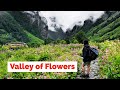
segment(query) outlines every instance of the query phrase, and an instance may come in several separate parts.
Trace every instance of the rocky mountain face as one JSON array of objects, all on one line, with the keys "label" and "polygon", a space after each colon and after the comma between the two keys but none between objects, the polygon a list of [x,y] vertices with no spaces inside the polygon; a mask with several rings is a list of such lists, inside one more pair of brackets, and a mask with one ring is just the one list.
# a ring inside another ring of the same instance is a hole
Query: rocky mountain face
[{"label": "rocky mountain face", "polygon": [[38,11],[34,12],[36,11],[10,11],[9,13],[14,17],[16,21],[20,23],[20,25],[24,27],[26,30],[30,32],[34,35],[39,38],[44,39],[46,35],[45,36],[46,32],[47,28],[48,30],[47,25],[47,20],[43,17],[40,16]]},{"label": "rocky mountain face", "polygon": [[[40,15],[39,12],[40,11],[0,11],[0,44],[4,44],[8,42],[20,41],[25,42],[29,44],[34,44],[32,43],[40,42],[39,44],[43,43],[46,39],[58,40],[59,39],[70,39],[76,36],[76,34],[82,31],[83,32],[84,32],[87,37],[87,38],[92,39],[96,41],[102,41],[108,39],[112,40],[118,38],[119,38],[120,32],[119,28],[120,24],[120,11],[105,11],[105,13],[99,18],[95,21],[94,22],[92,17],[88,18],[90,19],[85,20],[83,25],[79,25],[75,24],[72,29],[69,29],[65,32],[64,33],[61,26],[57,26],[56,23],[52,25],[54,26],[55,31],[52,31],[48,29],[48,23],[45,17]],[[55,18],[54,18],[51,20],[55,22]]]},{"label": "rocky mountain face", "polygon": [[[33,34],[39,38],[44,39],[42,40],[50,38],[51,39],[55,40],[59,39],[63,39],[64,38],[64,34],[65,34],[62,29],[62,28],[56,26],[55,29],[55,31],[52,31],[48,29],[48,24],[46,18],[42,16],[40,16],[38,11],[24,11],[20,13],[23,13],[26,17],[28,19],[23,22],[27,22],[25,23],[29,25],[27,26],[23,24],[24,27],[31,32],[33,33],[31,34]],[[15,14],[15,12],[12,13]],[[30,20],[29,21],[29,22],[26,21]],[[16,18],[17,20],[17,17]]]},{"label": "rocky mountain face", "polygon": [[[119,20],[120,16],[120,11],[105,11],[103,15],[95,21],[92,20],[92,18],[90,18],[84,21],[84,24],[81,26],[79,26],[75,25],[72,30],[68,30],[66,33],[66,37],[70,37],[68,38],[70,39],[76,35],[77,33],[81,32],[81,31],[85,33],[86,37],[90,39],[90,40],[99,41],[103,41],[108,39],[112,40],[115,39],[120,38],[119,35],[120,34],[119,29],[120,23],[119,25],[120,21],[120,18]],[[113,36],[110,36],[111,35]]]},{"label": "rocky mountain face", "polygon": [[[40,15],[39,12],[40,11],[0,11],[0,19],[1,17],[0,22],[1,27],[0,25],[0,30],[1,32],[0,33],[6,32],[8,34],[2,35],[4,34],[1,34],[1,38],[4,38],[0,40],[2,41],[1,42],[1,43],[5,43],[8,42],[7,38],[8,40],[11,36],[11,40],[10,38],[9,42],[15,41],[19,41],[28,42],[31,40],[28,38],[27,39],[27,34],[24,33],[24,31],[31,34],[32,36],[44,41],[44,40],[49,39],[55,40],[59,39],[63,39],[65,35],[65,34],[62,29],[61,27],[55,27],[55,31],[52,31],[48,29],[48,25],[47,21],[45,17]],[[4,36],[6,35],[8,37],[6,37]],[[2,40],[4,39],[5,39],[6,40]]]},{"label": "rocky mountain face", "polygon": [[[31,42],[31,44],[36,42],[37,43],[38,41],[39,45],[41,42],[41,44],[45,41],[43,41],[41,36],[40,33],[41,29],[40,31],[39,27],[43,28],[46,25],[44,24],[40,24],[38,27],[38,20],[41,18],[35,13],[34,15],[34,12],[28,13],[29,12],[19,11],[0,11],[0,31],[1,33],[0,38],[1,36],[0,43],[3,44],[4,44],[8,42],[13,42],[17,41],[29,43],[30,44]],[[43,22],[41,21],[43,20],[39,21],[39,22]]]}]

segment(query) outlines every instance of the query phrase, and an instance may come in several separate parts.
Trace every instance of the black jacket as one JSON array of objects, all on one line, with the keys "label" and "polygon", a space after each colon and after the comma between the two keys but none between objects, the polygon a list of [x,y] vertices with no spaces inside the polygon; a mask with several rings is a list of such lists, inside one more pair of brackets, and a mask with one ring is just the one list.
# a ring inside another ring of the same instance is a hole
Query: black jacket
[{"label": "black jacket", "polygon": [[84,45],[82,52],[83,60],[85,62],[90,61],[89,56],[89,52],[90,46],[88,45]]}]

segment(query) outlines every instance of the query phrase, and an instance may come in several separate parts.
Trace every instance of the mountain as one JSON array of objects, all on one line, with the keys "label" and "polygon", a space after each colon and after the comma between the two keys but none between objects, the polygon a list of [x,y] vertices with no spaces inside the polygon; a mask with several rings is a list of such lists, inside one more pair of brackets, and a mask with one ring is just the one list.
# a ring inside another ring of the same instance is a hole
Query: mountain
[{"label": "mountain", "polygon": [[48,33],[48,37],[53,40],[61,40],[65,38],[65,34],[62,29],[63,28],[55,28],[55,31],[53,31],[49,30]]},{"label": "mountain", "polygon": [[27,43],[28,45],[33,46],[43,44],[45,43],[46,39],[56,40],[59,39],[63,39],[65,37],[65,33],[63,31],[61,27],[55,27],[55,31],[52,31],[48,29],[47,21],[45,17],[41,16],[39,13],[39,11],[0,11],[0,44],[4,44],[10,42],[18,42],[18,41]]},{"label": "mountain", "polygon": [[51,31],[53,30],[48,30],[48,38],[52,39],[53,40],[57,40],[64,39],[65,38],[65,34],[63,30],[62,29],[62,25],[57,22],[56,17],[52,16],[54,17],[50,17],[51,23],[51,27],[55,30]]},{"label": "mountain", "polygon": [[83,32],[84,32],[85,36],[90,40],[94,41],[98,41],[100,42],[105,40],[109,40],[120,39],[120,29],[119,31],[120,27],[120,11],[105,11],[103,15],[94,22],[94,21],[91,20],[93,19],[88,19],[83,22],[85,23],[81,26],[77,26],[75,25],[72,30],[70,30],[66,32],[66,36],[69,36],[69,40],[70,39],[76,36],[78,33]]},{"label": "mountain", "polygon": [[86,35],[88,35],[90,39],[97,41],[111,40],[118,39],[120,38],[119,35],[120,37],[120,30],[119,32],[120,24],[120,12],[118,11],[117,11],[111,15],[105,20],[96,26],[92,27],[87,33]]},{"label": "mountain", "polygon": [[[23,14],[25,13],[21,11],[0,11],[0,44],[4,44],[10,42],[14,42],[18,41],[27,43],[29,45],[34,45],[32,44],[39,45],[44,43],[44,42],[41,38],[37,38],[40,36],[36,36],[39,34],[36,35],[36,34],[38,31],[37,32],[36,27],[34,27],[34,24],[31,25],[30,20],[26,15],[27,14]],[[34,23],[36,22],[32,22]],[[32,27],[29,27],[30,26]]]},{"label": "mountain", "polygon": [[57,25],[57,22],[55,22],[55,18],[52,19],[54,23],[53,24],[55,31],[52,31],[48,29],[48,23],[45,17],[41,16],[39,13],[39,11],[0,11],[0,44],[5,44],[9,42],[24,42],[28,44],[30,46],[38,46],[42,44],[45,44],[46,40],[66,40],[68,43],[69,41],[76,42],[74,40],[76,37],[77,41],[82,42],[82,40],[87,38],[88,39],[92,41],[96,41],[100,42],[105,40],[109,40],[120,39],[120,11],[105,11],[103,15],[95,21],[93,21],[93,17],[91,17],[84,21],[84,24],[82,25],[75,24],[72,29],[68,29],[65,33],[62,29],[62,27],[61,25]]},{"label": "mountain", "polygon": [[40,16],[39,13],[40,12],[30,11],[9,11],[9,12],[20,25],[29,32],[30,32],[37,37],[42,39],[46,37],[44,37],[44,32],[47,30],[45,30],[47,26],[47,21],[46,23],[44,19],[46,18]]}]

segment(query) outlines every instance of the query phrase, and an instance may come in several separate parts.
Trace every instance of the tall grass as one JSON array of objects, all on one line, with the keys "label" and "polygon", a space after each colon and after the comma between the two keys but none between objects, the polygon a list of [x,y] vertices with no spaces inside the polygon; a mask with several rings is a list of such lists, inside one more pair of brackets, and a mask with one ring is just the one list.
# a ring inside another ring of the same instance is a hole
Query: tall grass
[{"label": "tall grass", "polygon": [[[78,63],[82,63],[80,62],[82,61],[79,55],[79,50],[81,49],[72,51],[71,48],[67,47],[64,47],[60,45],[43,45],[38,48],[24,48],[16,50],[12,50],[14,51],[7,50],[6,52],[1,52],[0,57],[0,78],[4,78],[4,77],[8,78],[19,79],[69,79],[67,78],[71,79],[75,79],[77,74],[77,72],[73,73],[61,73],[57,72],[59,73],[52,72],[48,73],[49,72],[43,73],[41,72],[37,73],[31,72],[33,73],[27,73],[29,72],[23,73],[21,72],[17,73],[19,72],[13,73],[8,73],[7,70],[7,62],[10,61],[78,61]],[[78,64],[78,67],[80,67],[80,64]]]},{"label": "tall grass", "polygon": [[[83,45],[81,44],[60,44],[56,45],[41,45],[40,47],[36,48],[23,48],[16,50],[12,50],[12,51],[7,49],[7,50],[1,48],[0,46],[0,77],[1,79],[5,77],[7,78],[20,79],[75,79],[77,74],[77,72],[73,73],[69,73],[49,72],[51,73],[46,72],[44,73],[40,72],[34,73],[36,72],[28,73],[8,73],[7,70],[7,62],[10,61],[77,61],[78,63],[78,69],[81,65],[82,59],[81,60],[80,56],[82,52]],[[90,42],[90,44],[93,48],[94,47],[98,48],[99,52],[99,57],[98,57],[100,69],[98,73],[100,74],[101,78],[113,79],[117,79],[120,78],[120,41],[116,40],[112,41],[107,41],[100,43],[94,42]]]}]

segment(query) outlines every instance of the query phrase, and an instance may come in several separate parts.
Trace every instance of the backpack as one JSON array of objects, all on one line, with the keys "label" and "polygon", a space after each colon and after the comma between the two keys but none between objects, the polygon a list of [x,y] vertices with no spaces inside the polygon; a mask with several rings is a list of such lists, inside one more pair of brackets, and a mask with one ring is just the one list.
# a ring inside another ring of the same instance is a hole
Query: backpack
[{"label": "backpack", "polygon": [[96,48],[90,47],[89,50],[89,57],[91,61],[96,59],[98,57],[99,53],[97,49]]}]

